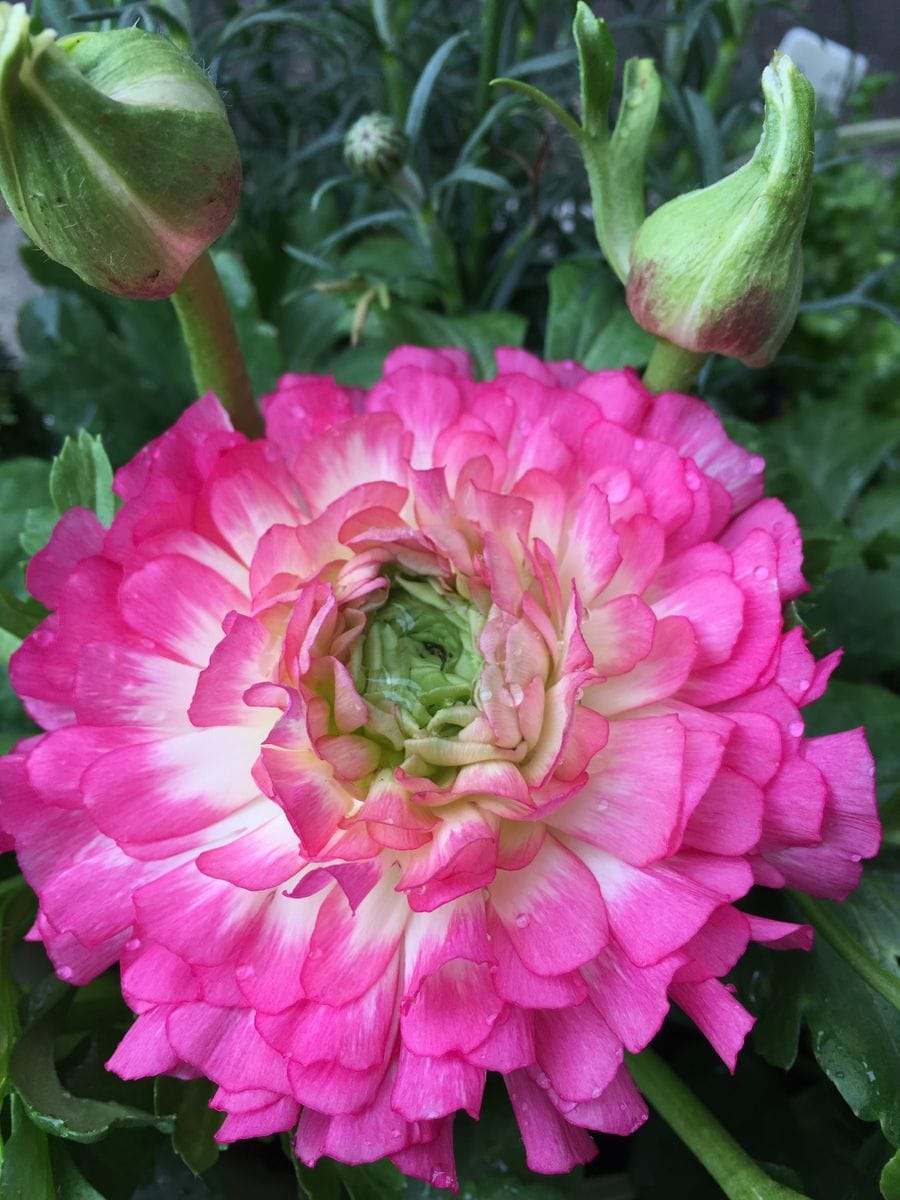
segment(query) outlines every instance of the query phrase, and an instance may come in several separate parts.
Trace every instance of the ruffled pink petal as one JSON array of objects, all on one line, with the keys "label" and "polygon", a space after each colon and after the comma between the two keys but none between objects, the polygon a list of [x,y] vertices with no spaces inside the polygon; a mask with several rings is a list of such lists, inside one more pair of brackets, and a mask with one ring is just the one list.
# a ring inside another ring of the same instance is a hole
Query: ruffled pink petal
[{"label": "ruffled pink petal", "polygon": [[577,1165],[588,1162],[596,1156],[597,1147],[586,1133],[562,1118],[551,1104],[544,1091],[522,1069],[506,1074],[506,1083],[526,1150],[526,1161],[531,1170],[544,1174],[566,1173]]},{"label": "ruffled pink petal", "polygon": [[562,975],[591,960],[606,945],[608,933],[604,900],[592,874],[577,857],[554,838],[548,837],[527,872],[499,872],[490,892],[490,903],[505,929],[517,953],[527,967],[539,975]]}]

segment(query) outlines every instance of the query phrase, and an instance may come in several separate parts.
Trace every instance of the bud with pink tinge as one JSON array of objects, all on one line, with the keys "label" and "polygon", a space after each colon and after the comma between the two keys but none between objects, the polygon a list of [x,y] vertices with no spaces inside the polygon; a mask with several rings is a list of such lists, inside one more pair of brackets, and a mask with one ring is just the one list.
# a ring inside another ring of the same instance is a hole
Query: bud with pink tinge
[{"label": "bud with pink tinge", "polygon": [[189,267],[230,224],[237,206],[241,181],[240,156],[221,99],[201,68],[167,39],[135,29],[78,34],[58,39],[53,29],[32,36],[24,4],[0,3],[0,191],[19,224],[39,248],[95,287],[115,295],[147,299],[166,297],[176,290]]},{"label": "bud with pink tinge", "polygon": [[633,242],[626,298],[634,318],[651,333],[689,351],[727,355],[756,368],[773,359],[794,324],[802,285],[801,237],[809,203],[812,176],[814,90],[788,57],[777,53],[761,78],[766,107],[762,136],[751,160],[731,175],[709,187],[682,195],[658,208],[641,226]]}]

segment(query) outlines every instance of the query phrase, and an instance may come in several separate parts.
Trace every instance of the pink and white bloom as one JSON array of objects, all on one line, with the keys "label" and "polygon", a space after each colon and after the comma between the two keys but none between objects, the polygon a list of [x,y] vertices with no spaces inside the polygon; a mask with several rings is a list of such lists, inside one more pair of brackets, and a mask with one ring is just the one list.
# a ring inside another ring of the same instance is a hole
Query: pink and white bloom
[{"label": "pink and white bloom", "polygon": [[289,375],[263,403],[268,434],[254,443],[234,432],[216,399],[207,395],[115,477],[122,506],[108,531],[85,509],[67,512],[27,572],[30,590],[53,611],[13,657],[12,680],[42,732],[4,761],[2,823],[41,902],[35,929],[62,977],[81,984],[119,960],[124,997],[139,1016],[108,1065],[124,1077],[204,1074],[216,1083],[223,1142],[296,1127],[296,1153],[308,1164],[325,1154],[352,1164],[388,1156],[406,1173],[454,1187],[452,1119],[459,1108],[477,1116],[487,1070],[503,1073],[534,1171],[562,1172],[596,1153],[588,1129],[628,1134],[647,1114],[622,1058],[650,1042],[674,1000],[732,1068],[752,1019],[721,981],[752,939],[780,948],[809,947],[809,929],[755,917],[734,906],[755,883],[843,898],[879,843],[870,755],[862,731],[805,739],[802,707],[821,694],[838,655],[815,662],[798,628],[784,633],[782,604],[804,590],[798,524],[777,499],[761,499],[763,462],[732,443],[704,403],[678,394],[649,395],[632,371],[595,373],[501,349],[496,379],[474,383],[465,354],[402,348],[388,357],[383,378],[365,397],[317,377]]}]

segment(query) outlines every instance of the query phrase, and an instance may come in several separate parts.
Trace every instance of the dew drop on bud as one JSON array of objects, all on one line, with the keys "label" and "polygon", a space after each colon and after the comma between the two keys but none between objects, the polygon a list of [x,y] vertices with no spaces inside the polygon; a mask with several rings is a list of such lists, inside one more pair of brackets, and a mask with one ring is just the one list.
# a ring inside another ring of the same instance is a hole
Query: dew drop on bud
[{"label": "dew drop on bud", "polygon": [[748,465],[748,469],[753,474],[758,474],[762,473],[765,467],[765,461],[761,456],[755,455],[750,458]]},{"label": "dew drop on bud", "polygon": [[804,726],[803,722],[798,720],[790,723],[788,727],[788,731],[792,737],[800,737],[804,731]]},{"label": "dew drop on bud", "polygon": [[854,853],[850,855],[851,861],[855,863],[859,863],[863,857],[858,853]]},{"label": "dew drop on bud", "polygon": [[800,692],[804,693],[808,691],[811,685],[811,681],[807,680],[801,680],[798,685]]},{"label": "dew drop on bud", "polygon": [[127,951],[135,951],[139,949],[141,944],[140,939],[136,938],[132,938],[125,942],[124,949]]},{"label": "dew drop on bud", "polygon": [[72,968],[68,966],[63,966],[57,969],[57,974],[60,979],[66,981],[72,978],[73,974]]},{"label": "dew drop on bud", "polygon": [[596,1088],[592,1089],[591,1095],[593,1099],[598,1099],[602,1094],[602,1089],[598,1087],[594,1087]]},{"label": "dew drop on bud", "polygon": [[539,1087],[545,1090],[550,1087],[550,1078],[544,1073],[540,1073],[537,1077],[536,1081]]},{"label": "dew drop on bud", "polygon": [[606,800],[599,800],[595,802],[594,809],[598,812],[603,812],[607,810],[609,806],[609,802]]},{"label": "dew drop on bud", "polygon": [[525,913],[520,913],[515,918],[515,923],[518,928],[525,929],[529,924],[529,918]]},{"label": "dew drop on bud", "polygon": [[685,472],[685,483],[688,489],[692,491],[696,491],[699,490],[701,482],[699,476],[693,469],[690,469]]},{"label": "dew drop on bud", "polygon": [[508,687],[509,694],[514,705],[518,705],[521,704],[524,697],[524,692],[522,686],[516,683],[512,683]]}]

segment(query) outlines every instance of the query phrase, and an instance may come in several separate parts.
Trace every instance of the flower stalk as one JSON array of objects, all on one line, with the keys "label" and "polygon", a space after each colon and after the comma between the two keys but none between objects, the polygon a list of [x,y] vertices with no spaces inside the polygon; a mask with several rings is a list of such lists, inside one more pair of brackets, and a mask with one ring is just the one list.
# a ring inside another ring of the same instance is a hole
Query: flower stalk
[{"label": "flower stalk", "polygon": [[650,1103],[717,1182],[729,1200],[810,1200],[805,1195],[772,1179],[743,1149],[717,1121],[712,1114],[655,1052],[648,1049],[637,1055],[627,1055],[629,1069],[635,1081]]},{"label": "flower stalk", "polygon": [[663,338],[658,337],[643,377],[644,386],[652,393],[657,394],[664,392],[684,392],[689,389],[708,356],[705,354],[683,349]]},{"label": "flower stalk", "polygon": [[262,421],[254,400],[252,389],[234,323],[222,285],[209,253],[205,252],[191,266],[171,298],[177,315],[188,352],[195,384],[200,394],[211,391],[218,397],[230,415],[237,429],[254,438],[262,432]]}]

